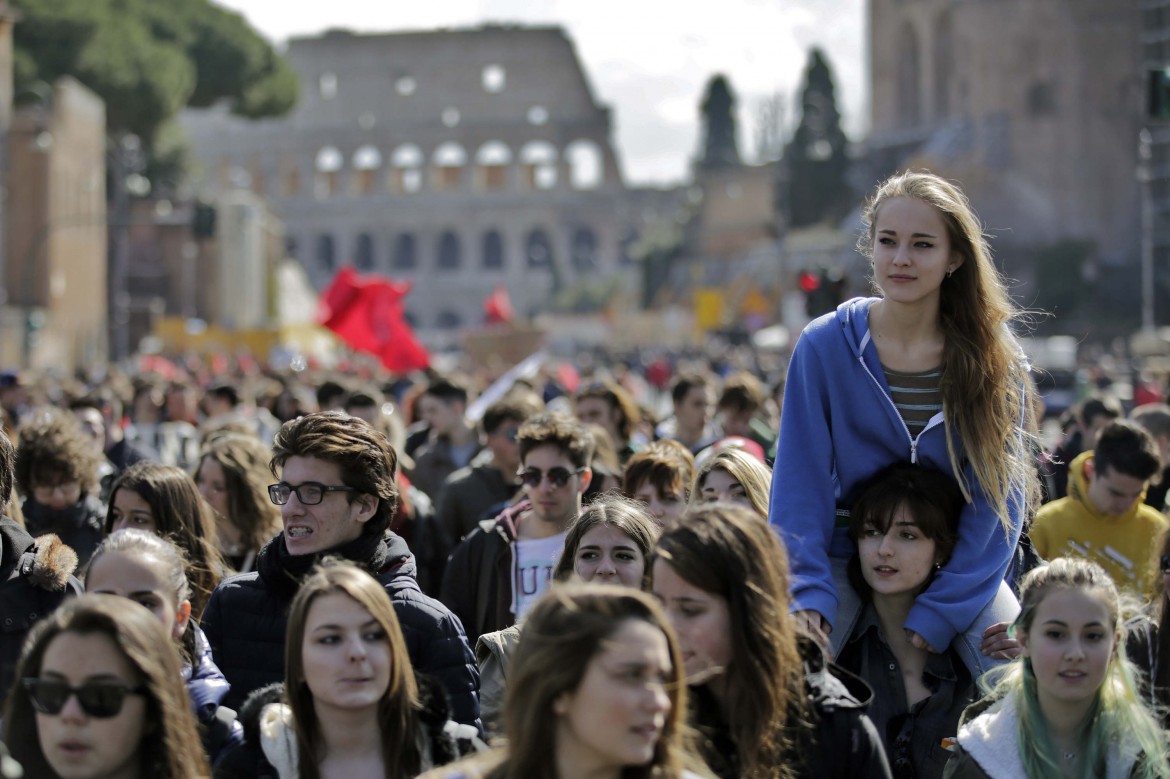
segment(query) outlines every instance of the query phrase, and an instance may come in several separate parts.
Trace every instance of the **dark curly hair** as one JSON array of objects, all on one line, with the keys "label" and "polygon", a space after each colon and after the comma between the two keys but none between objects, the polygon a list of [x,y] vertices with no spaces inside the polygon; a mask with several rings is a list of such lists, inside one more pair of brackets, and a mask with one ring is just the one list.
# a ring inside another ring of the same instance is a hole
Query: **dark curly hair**
[{"label": "dark curly hair", "polygon": [[46,408],[31,414],[26,422],[20,426],[15,469],[16,482],[22,493],[29,495],[36,486],[76,481],[81,484],[84,493],[95,493],[98,486],[98,473],[103,456],[93,441],[88,437],[72,414],[52,408]]}]

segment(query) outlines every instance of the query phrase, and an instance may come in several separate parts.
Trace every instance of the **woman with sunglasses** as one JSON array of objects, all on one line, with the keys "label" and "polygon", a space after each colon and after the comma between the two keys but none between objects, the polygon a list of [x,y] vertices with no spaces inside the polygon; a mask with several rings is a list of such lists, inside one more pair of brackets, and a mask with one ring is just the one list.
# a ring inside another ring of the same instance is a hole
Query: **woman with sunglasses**
[{"label": "woman with sunglasses", "polygon": [[440,599],[459,617],[473,645],[479,636],[509,627],[521,619],[549,584],[551,572],[562,552],[566,531],[581,511],[582,495],[592,480],[593,438],[584,425],[565,413],[541,413],[527,420],[517,432],[521,466],[516,476],[524,485],[525,500],[472,531],[451,553],[444,575]]},{"label": "woman with sunglasses", "polygon": [[127,528],[147,531],[173,540],[183,551],[188,561],[189,578],[192,588],[191,600],[192,614],[196,620],[200,619],[211,593],[224,575],[224,565],[216,544],[216,532],[212,512],[190,476],[180,468],[149,462],[139,462],[127,469],[112,486],[105,526],[106,535]]},{"label": "woman with sunglasses", "polygon": [[191,616],[190,587],[187,574],[187,563],[181,549],[170,540],[145,531],[124,528],[111,535],[95,550],[85,581],[87,592],[119,596],[139,603],[155,616],[171,636],[180,654],[182,673],[192,707],[200,724],[205,752],[214,764],[232,747],[242,742],[242,730],[233,713],[219,705],[231,686],[214,662],[206,637]]},{"label": "woman with sunglasses", "polygon": [[403,634],[390,599],[377,580],[351,563],[334,560],[320,565],[307,577],[292,603],[286,636],[284,683],[255,690],[241,709],[247,739],[245,745],[229,754],[215,772],[218,779],[320,779],[329,777],[407,779],[460,756],[455,738],[476,735],[476,728],[449,723],[447,703],[440,687],[414,674]]},{"label": "woman with sunglasses", "polygon": [[2,737],[28,777],[50,779],[197,779],[210,773],[182,682],[178,658],[158,620],[143,608],[109,595],[84,595],[67,602],[33,629],[23,652],[17,679],[5,706]]}]

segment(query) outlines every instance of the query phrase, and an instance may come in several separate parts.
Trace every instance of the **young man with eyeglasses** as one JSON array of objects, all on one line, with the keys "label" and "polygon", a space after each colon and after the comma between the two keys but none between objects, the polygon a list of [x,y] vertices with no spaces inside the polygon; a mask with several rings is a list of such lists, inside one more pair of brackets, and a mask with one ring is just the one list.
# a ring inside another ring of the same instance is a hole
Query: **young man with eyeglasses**
[{"label": "young man with eyeglasses", "polygon": [[490,520],[485,520],[458,545],[449,558],[443,582],[441,598],[461,620],[473,645],[480,635],[506,628],[518,621],[546,588],[562,548],[567,527],[580,514],[581,498],[593,475],[590,466],[594,445],[590,432],[574,418],[564,413],[543,413],[529,419],[517,431],[521,466],[517,474],[527,499]]},{"label": "young man with eyeglasses", "polygon": [[223,705],[235,708],[254,690],[284,678],[285,636],[289,606],[306,574],[326,555],[357,563],[380,581],[390,595],[415,670],[433,677],[445,688],[454,721],[478,726],[478,678],[474,658],[460,623],[442,603],[423,594],[414,578],[415,560],[403,539],[388,530],[399,503],[395,480],[397,457],[385,436],[360,419],[338,412],[322,412],[301,417],[285,424],[275,437],[271,469],[281,480],[269,488],[270,499],[281,507],[283,531],[259,552],[255,571],[228,578],[214,591],[201,620],[216,663],[232,685]]}]

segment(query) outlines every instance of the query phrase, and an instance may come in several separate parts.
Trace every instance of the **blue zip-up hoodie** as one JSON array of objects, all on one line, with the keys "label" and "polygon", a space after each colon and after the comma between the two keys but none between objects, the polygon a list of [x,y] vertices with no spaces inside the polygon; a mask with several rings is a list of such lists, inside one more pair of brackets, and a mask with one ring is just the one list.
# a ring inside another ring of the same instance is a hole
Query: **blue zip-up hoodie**
[{"label": "blue zip-up hoodie", "polygon": [[[848,537],[848,518],[837,519],[837,509],[849,510],[860,486],[884,468],[897,462],[914,462],[952,475],[942,414],[937,414],[914,440],[894,405],[868,326],[868,310],[878,298],[855,298],[809,324],[798,340],[789,365],[768,519],[787,544],[791,563],[793,610],[816,610],[832,625],[839,604],[828,558],[852,557],[854,546]],[[979,612],[993,600],[1006,572],[1021,531],[1023,516],[1015,501],[1010,538],[989,503],[969,463],[964,465],[964,477],[974,499],[961,510],[958,541],[950,561],[940,570],[926,591],[918,596],[904,627],[921,635],[933,647],[946,647],[972,624]],[[960,440],[953,441],[961,463],[967,463]]]}]

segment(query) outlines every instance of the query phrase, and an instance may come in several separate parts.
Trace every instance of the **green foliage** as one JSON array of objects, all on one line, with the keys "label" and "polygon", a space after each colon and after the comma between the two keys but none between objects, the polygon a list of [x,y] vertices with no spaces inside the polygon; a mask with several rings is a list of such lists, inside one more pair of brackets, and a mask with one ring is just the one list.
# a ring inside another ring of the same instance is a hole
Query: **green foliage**
[{"label": "green foliage", "polygon": [[722,74],[712,77],[708,84],[701,106],[702,112],[703,144],[700,166],[706,168],[715,168],[741,165],[741,160],[738,149],[736,121],[734,111],[736,100],[727,80]]},{"label": "green foliage", "polygon": [[803,227],[837,217],[848,202],[849,191],[846,179],[848,165],[846,137],[840,125],[840,116],[836,103],[834,82],[828,62],[820,49],[812,48],[805,73],[801,101],[801,117],[785,155],[789,173],[788,205],[790,222],[793,227]]},{"label": "green foliage", "polygon": [[243,18],[206,0],[11,0],[20,17],[14,31],[16,93],[20,95],[41,82],[51,83],[65,74],[78,79],[106,101],[108,127],[112,134],[135,133],[150,148],[160,127],[186,105],[206,106],[220,99],[228,99],[234,113],[252,118],[284,114],[296,103],[296,78],[287,64]]}]

